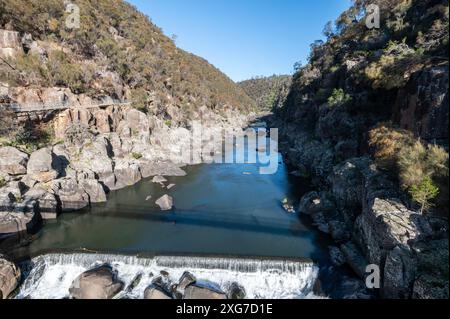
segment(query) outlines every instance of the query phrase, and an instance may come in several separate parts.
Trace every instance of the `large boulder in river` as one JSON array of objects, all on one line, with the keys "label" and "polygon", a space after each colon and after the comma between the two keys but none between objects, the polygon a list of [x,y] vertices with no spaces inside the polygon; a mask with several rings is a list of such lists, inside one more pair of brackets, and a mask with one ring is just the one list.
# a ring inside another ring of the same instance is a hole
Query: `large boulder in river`
[{"label": "large boulder in river", "polygon": [[163,211],[167,211],[172,209],[173,207],[173,199],[172,197],[168,195],[164,195],[155,202],[161,209]]},{"label": "large boulder in river", "polygon": [[117,273],[108,265],[103,265],[85,272],[75,279],[69,291],[72,298],[77,299],[111,299],[119,293],[123,289],[124,285],[117,277]]},{"label": "large boulder in river", "polygon": [[26,174],[27,170],[28,155],[16,149],[17,148],[6,146],[8,147],[0,147],[0,171],[4,172],[10,175],[22,175]]},{"label": "large boulder in river", "polygon": [[55,179],[59,176],[62,171],[62,164],[58,157],[54,154],[51,148],[43,148],[32,153],[28,162],[27,169],[27,174],[34,180],[38,182],[45,183]]},{"label": "large boulder in river", "polygon": [[19,283],[21,277],[21,273],[19,268],[13,263],[4,258],[1,254],[0,256],[0,299],[7,299],[10,294],[16,289]]},{"label": "large boulder in river", "polygon": [[216,299],[220,300],[227,299],[227,295],[219,290],[195,284],[188,286],[185,290],[184,294],[183,299],[199,300]]}]

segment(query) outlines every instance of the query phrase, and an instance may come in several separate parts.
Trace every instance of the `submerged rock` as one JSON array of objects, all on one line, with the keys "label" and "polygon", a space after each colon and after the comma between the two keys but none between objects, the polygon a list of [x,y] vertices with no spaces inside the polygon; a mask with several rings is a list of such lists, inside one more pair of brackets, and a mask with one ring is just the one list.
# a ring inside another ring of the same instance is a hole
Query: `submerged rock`
[{"label": "submerged rock", "polygon": [[117,273],[108,265],[103,265],[96,268],[86,271],[76,278],[69,290],[71,297],[75,299],[111,299],[119,293],[123,289],[124,285],[117,277]]},{"label": "submerged rock", "polygon": [[168,195],[164,195],[155,202],[163,211],[171,210],[173,207],[173,199],[172,197]]}]

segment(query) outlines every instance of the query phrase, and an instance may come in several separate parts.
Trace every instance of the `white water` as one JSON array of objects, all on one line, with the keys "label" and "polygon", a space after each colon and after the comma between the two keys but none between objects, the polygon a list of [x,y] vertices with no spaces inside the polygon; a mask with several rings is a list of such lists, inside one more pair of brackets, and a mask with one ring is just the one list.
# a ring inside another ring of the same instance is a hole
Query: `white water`
[{"label": "white water", "polygon": [[225,293],[232,282],[236,282],[245,288],[247,299],[291,299],[314,298],[312,290],[318,274],[318,269],[312,262],[302,261],[221,258],[193,257],[165,257],[143,258],[113,255],[83,254],[60,255],[52,254],[38,257],[32,260],[30,273],[22,286],[17,298],[48,299],[68,298],[70,287],[75,278],[83,272],[99,264],[108,263],[118,271],[119,279],[123,281],[126,287],[141,273],[142,278],[138,285],[131,291],[125,292],[120,296],[135,299],[143,298],[144,290],[151,284],[152,280],[164,270],[170,274],[170,280],[177,283],[183,272],[188,271],[195,275],[197,280],[217,284]]}]

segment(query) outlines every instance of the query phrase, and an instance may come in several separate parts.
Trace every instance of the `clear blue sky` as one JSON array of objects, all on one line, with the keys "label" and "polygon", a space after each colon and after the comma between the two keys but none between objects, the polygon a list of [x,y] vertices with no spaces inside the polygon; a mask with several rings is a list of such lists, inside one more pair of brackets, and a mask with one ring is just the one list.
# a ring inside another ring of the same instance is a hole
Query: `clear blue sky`
[{"label": "clear blue sky", "polygon": [[169,36],[175,33],[178,37],[176,42],[179,47],[202,57],[220,69],[235,81],[247,79],[253,76],[279,74],[292,74],[294,63],[301,60],[304,64],[309,54],[309,46],[314,40],[323,39],[322,30],[327,21],[335,20],[339,14],[350,6],[351,0],[127,0],[150,17],[155,24],[162,28],[165,34]]}]

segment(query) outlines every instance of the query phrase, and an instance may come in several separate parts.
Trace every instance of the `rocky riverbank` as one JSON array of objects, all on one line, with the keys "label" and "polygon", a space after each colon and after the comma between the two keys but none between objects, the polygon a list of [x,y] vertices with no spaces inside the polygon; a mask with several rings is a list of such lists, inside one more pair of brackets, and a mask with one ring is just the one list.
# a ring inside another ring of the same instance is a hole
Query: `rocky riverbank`
[{"label": "rocky riverbank", "polygon": [[[335,156],[329,144],[311,139],[311,134],[298,126],[287,124],[275,117],[270,120],[272,126],[281,127],[281,150],[286,156],[288,163],[297,169],[291,174],[310,178],[316,190],[305,195],[299,204],[298,211],[309,216],[320,231],[331,236],[336,245],[330,248],[330,254],[333,261],[338,267],[347,264],[364,282],[368,274],[366,267],[375,264],[380,270],[381,280],[379,292],[381,297],[394,299],[413,298],[423,299],[448,298],[448,222],[447,218],[434,214],[422,214],[410,207],[405,194],[391,176],[380,170],[369,156],[353,157],[346,153],[347,159],[335,165]],[[341,142],[337,146],[346,144]]]},{"label": "rocky riverbank", "polygon": [[[151,116],[130,107],[110,107],[106,109],[71,109],[58,113],[52,123],[56,137],[60,138],[61,142],[38,150],[29,154],[11,146],[0,147],[0,174],[2,182],[0,196],[0,236],[4,237],[29,231],[37,227],[41,220],[55,219],[61,213],[82,209],[92,204],[105,202],[109,192],[133,185],[143,179],[155,176],[184,176],[182,156],[184,148],[190,147],[191,128],[174,127],[155,116]],[[202,123],[205,136],[225,130],[240,129],[246,125],[247,117],[231,111],[223,115],[219,115],[205,108],[199,110],[194,118]],[[202,149],[212,141],[204,141],[192,145],[192,153],[201,154]],[[167,200],[161,198],[163,209],[169,209]],[[200,155],[196,161],[203,160]]]}]

